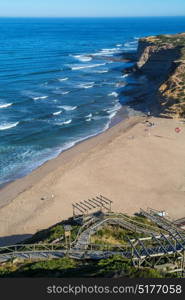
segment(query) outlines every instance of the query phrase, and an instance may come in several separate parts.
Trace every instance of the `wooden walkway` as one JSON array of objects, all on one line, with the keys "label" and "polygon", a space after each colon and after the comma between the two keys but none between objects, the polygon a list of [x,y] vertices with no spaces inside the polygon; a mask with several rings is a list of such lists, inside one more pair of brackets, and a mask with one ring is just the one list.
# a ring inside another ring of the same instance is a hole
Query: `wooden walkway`
[{"label": "wooden walkway", "polygon": [[[58,258],[68,255],[69,257],[77,259],[97,259],[106,258],[116,254],[132,260],[142,262],[152,258],[163,257],[178,255],[183,259],[185,251],[185,233],[179,231],[177,227],[168,220],[142,210],[142,214],[163,228],[161,231],[157,231],[155,227],[140,223],[122,214],[114,215],[116,214],[108,214],[107,216],[99,218],[91,217],[80,229],[76,239],[71,245],[70,249],[65,248],[64,244],[35,244],[25,245],[27,244],[19,245],[19,244],[0,248],[0,262],[4,262],[14,258],[17,258],[23,260],[30,260]],[[102,245],[94,245],[90,243],[90,237],[106,224],[117,225],[135,232],[144,233],[147,237],[131,239],[127,236],[127,245],[109,245],[102,250]]]}]

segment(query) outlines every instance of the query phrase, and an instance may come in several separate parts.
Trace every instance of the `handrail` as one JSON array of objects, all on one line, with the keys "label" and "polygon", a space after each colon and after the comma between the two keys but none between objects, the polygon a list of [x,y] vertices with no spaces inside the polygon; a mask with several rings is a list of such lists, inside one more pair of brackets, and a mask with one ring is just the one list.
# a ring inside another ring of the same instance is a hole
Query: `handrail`
[{"label": "handrail", "polygon": [[[171,229],[176,229],[176,234],[172,230],[169,235],[164,235],[164,231],[157,232],[155,227],[135,221],[122,214],[115,214],[111,213],[105,215],[98,220],[96,217],[91,217],[79,230],[75,239],[71,244],[72,248],[66,249],[64,244],[47,244],[49,243],[41,244],[19,244],[1,247],[0,248],[0,258],[6,260],[17,255],[22,257],[24,260],[24,254],[31,254],[34,259],[34,254],[38,254],[41,259],[45,256],[50,257],[59,255],[59,253],[67,253],[72,256],[78,258],[80,254],[82,257],[93,258],[93,254],[97,258],[100,251],[104,255],[108,255],[121,253],[123,256],[133,258],[133,251],[138,254],[134,256],[134,259],[163,255],[185,251],[185,242],[180,235],[177,237],[178,230],[177,229],[172,226]],[[109,223],[118,224],[133,231],[148,233],[152,236],[151,237],[143,238],[129,239],[129,244],[122,245],[90,244],[89,241],[89,237],[99,229],[104,223]],[[144,244],[144,242],[153,238],[158,244],[154,243]],[[96,247],[96,251],[87,249],[86,246]],[[174,248],[172,241],[176,240],[176,245]],[[101,250],[102,247],[108,248],[105,250]],[[158,219],[151,215],[150,217],[154,219]],[[80,237],[82,242],[80,245]],[[115,249],[119,249],[119,251],[115,251]],[[148,214],[147,212],[143,211],[144,213]],[[156,220],[156,223],[160,220]]]},{"label": "handrail", "polygon": [[[130,247],[130,251],[126,249],[124,249],[126,250],[122,249],[122,245],[112,245],[113,249],[117,248],[121,251],[115,251],[110,249],[104,250],[98,250],[94,251],[90,250],[82,251],[84,250],[71,249],[69,252],[65,249],[58,250],[52,251],[54,250],[48,250],[42,251],[44,250],[26,251],[18,252],[18,251],[8,253],[0,254],[0,258],[10,259],[10,257],[14,257],[19,254],[19,255],[39,253],[44,255],[45,254],[57,255],[57,253],[68,253],[69,256],[71,256],[75,257],[75,254],[77,255],[76,258],[79,258],[77,254],[82,254],[83,258],[88,257],[88,254],[94,255],[98,256],[99,252],[100,252],[105,255],[108,253],[109,254],[120,254],[126,257],[129,257],[134,259],[138,259],[146,257],[153,257],[157,256],[162,255],[177,253],[184,251],[182,247],[175,248],[170,245],[164,249],[165,248],[161,246],[153,247],[147,247],[145,250],[143,247],[141,249],[134,247],[135,251],[134,250],[134,254],[137,249],[137,255],[133,256],[131,249],[132,247],[132,243]],[[103,245],[94,244],[94,246],[101,248]],[[111,247],[111,244],[107,246]],[[147,248],[147,253],[146,255],[146,250]],[[124,244],[123,247],[124,248]]]},{"label": "handrail", "polygon": [[161,217],[155,214],[150,213],[142,209],[140,210],[143,215],[150,219],[154,222],[160,226],[166,231],[171,232],[173,230],[177,231],[176,232],[176,233],[180,233],[184,235],[185,235],[185,234],[184,230],[183,230],[179,228],[172,222],[163,217]]},{"label": "handrail", "polygon": [[141,222],[139,222],[128,217],[121,213],[116,214],[114,213],[109,213],[111,214],[119,216],[121,216],[121,217],[126,219],[132,223],[137,224],[135,225],[140,225],[142,226],[150,229],[150,228],[154,230],[155,232],[156,230],[157,229],[158,229],[160,233],[162,231],[164,231],[159,228],[157,228],[156,227],[148,224],[145,224]]},{"label": "handrail", "polygon": [[[30,251],[44,251],[49,249],[49,252],[51,249],[51,251],[55,250],[59,248],[64,249],[64,244],[19,244],[15,245],[12,245],[8,246],[0,247],[0,254],[5,254],[17,251],[22,248],[23,249],[29,249],[29,252],[31,248],[32,249],[34,249]],[[8,251],[10,252],[7,252]]]},{"label": "handrail", "polygon": [[86,227],[91,223],[93,224],[93,220],[94,222],[98,220],[97,219],[93,217],[94,218],[92,218],[82,225],[79,230],[75,239],[71,244],[72,245],[76,243],[80,235],[83,231],[83,229],[84,231]]}]

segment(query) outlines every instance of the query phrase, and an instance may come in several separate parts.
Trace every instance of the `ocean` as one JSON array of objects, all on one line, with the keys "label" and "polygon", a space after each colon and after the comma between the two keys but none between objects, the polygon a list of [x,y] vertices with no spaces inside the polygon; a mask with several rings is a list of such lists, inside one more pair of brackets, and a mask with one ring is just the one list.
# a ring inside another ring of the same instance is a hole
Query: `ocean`
[{"label": "ocean", "polygon": [[0,185],[24,176],[48,160],[53,158],[63,151],[73,146],[77,143],[108,129],[112,120],[121,107],[125,108],[125,113],[130,113],[128,100],[121,96],[121,91],[128,85],[132,78],[123,74],[124,69],[131,64],[119,61],[124,52],[136,52],[139,38],[148,35],[175,33],[185,31],[185,17],[160,18],[58,18],[54,19],[50,18],[0,18]]}]

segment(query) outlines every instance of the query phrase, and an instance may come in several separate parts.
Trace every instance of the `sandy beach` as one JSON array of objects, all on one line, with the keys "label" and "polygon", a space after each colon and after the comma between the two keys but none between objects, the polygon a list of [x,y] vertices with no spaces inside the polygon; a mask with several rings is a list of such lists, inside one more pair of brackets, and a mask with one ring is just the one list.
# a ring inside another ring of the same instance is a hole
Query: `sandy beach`
[{"label": "sandy beach", "polygon": [[[160,210],[165,210],[173,218],[185,217],[185,124],[177,120],[150,117],[150,122],[155,124],[151,127],[147,126],[146,117],[133,117],[116,125],[105,132],[78,145],[63,153],[55,159],[49,161],[27,176],[9,184],[0,191],[0,244],[11,243],[22,240],[25,236],[29,235],[71,216],[73,203],[101,194],[113,200],[113,210],[133,214],[143,208],[151,207]],[[180,133],[175,132],[176,127],[182,128]]]}]

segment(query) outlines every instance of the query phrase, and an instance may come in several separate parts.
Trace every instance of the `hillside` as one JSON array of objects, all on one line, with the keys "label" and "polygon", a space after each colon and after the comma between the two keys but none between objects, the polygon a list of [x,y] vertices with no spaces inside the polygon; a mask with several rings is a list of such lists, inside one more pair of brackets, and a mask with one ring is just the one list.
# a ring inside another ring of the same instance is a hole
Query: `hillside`
[{"label": "hillside", "polygon": [[[179,260],[178,255],[174,258],[174,252],[171,252],[171,246],[174,241],[165,229],[169,221],[164,220],[164,224],[158,225],[159,217],[154,210],[148,218],[143,215],[147,212],[143,212],[134,216],[130,216],[122,214],[96,212],[88,216],[83,222],[80,215],[78,218],[71,218],[39,232],[23,243],[12,246],[0,248],[0,277],[100,277],[104,277],[155,278],[170,278],[182,276],[175,273],[175,268],[178,268]],[[71,236],[70,240],[65,236],[66,227],[70,226]],[[152,257],[147,257],[149,252]],[[87,243],[84,241],[87,235]],[[166,249],[164,253],[162,252],[165,247]],[[169,255],[165,254],[169,251]]]}]

